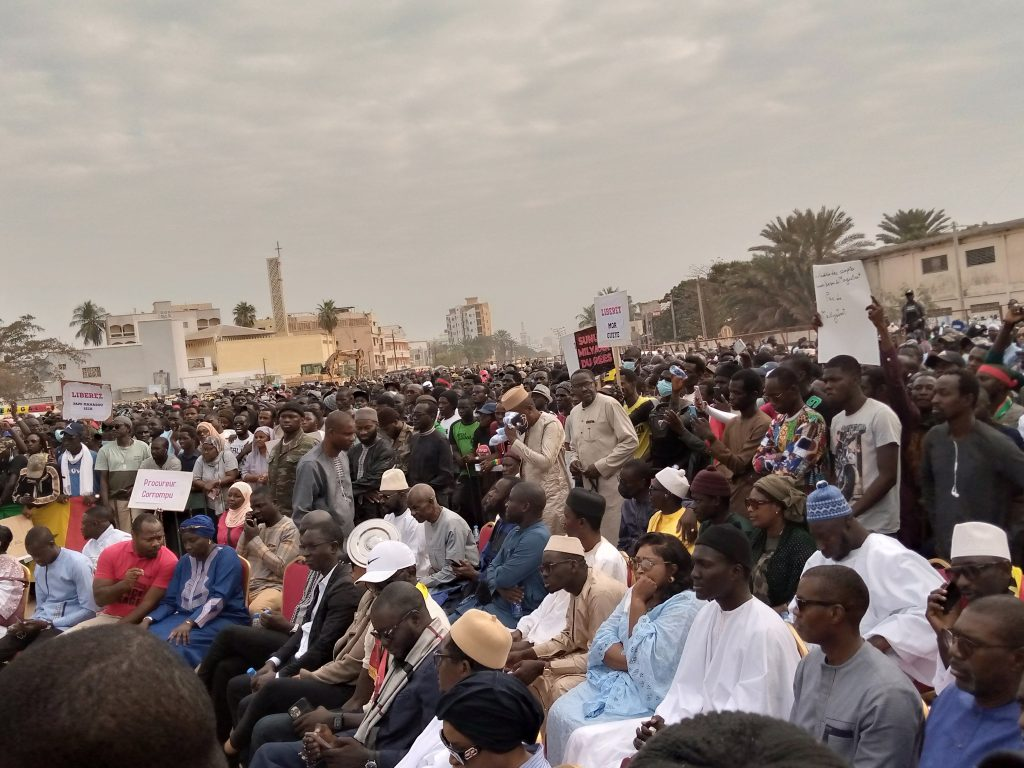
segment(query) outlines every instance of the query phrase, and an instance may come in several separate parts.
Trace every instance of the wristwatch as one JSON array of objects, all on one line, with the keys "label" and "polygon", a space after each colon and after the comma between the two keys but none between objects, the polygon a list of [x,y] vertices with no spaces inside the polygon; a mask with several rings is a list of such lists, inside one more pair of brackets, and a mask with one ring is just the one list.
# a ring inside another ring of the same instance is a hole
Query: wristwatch
[{"label": "wristwatch", "polygon": [[334,717],[333,722],[333,726],[332,730],[336,733],[340,732],[344,730],[343,718],[343,714],[338,713]]}]

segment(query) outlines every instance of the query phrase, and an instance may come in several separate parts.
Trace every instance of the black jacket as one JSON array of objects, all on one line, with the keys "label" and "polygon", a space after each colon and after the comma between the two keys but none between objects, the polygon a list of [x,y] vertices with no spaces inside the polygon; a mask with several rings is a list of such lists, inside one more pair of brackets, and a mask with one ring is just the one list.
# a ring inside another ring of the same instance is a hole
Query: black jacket
[{"label": "black jacket", "polygon": [[[295,676],[300,669],[314,670],[333,659],[333,649],[337,640],[347,629],[352,622],[361,595],[359,590],[352,581],[350,564],[340,561],[332,573],[326,588],[326,593],[320,601],[318,611],[313,615],[308,646],[305,654],[298,660],[294,657],[299,648],[302,636],[301,628],[293,633],[282,647],[272,655],[281,661],[280,677]],[[300,626],[309,620],[309,613],[315,608],[312,603],[299,621]]]}]

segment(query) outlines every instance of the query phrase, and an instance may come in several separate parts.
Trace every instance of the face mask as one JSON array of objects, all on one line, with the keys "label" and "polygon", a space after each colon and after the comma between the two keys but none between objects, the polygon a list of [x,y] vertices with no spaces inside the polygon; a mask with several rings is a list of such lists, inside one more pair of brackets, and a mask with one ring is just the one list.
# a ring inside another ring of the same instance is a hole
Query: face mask
[{"label": "face mask", "polygon": [[635,369],[636,363],[635,361],[627,360],[622,360],[621,363],[621,367],[625,370],[629,370],[631,371]]},{"label": "face mask", "polygon": [[656,387],[659,395],[664,396],[670,395],[672,391],[672,382],[664,380],[658,380]]}]

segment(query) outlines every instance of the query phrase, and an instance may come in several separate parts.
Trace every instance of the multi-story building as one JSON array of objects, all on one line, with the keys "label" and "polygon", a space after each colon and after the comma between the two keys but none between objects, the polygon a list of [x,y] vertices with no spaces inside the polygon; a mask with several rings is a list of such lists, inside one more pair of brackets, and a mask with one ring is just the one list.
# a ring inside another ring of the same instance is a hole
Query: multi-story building
[{"label": "multi-story building", "polygon": [[410,344],[401,325],[386,325],[381,327],[385,351],[386,371],[393,371],[410,368],[412,364],[410,350]]},{"label": "multi-story building", "polygon": [[172,304],[168,301],[153,302],[153,312],[134,312],[124,314],[108,315],[105,320],[106,340],[109,345],[118,345],[139,343],[139,323],[148,320],[175,320],[181,322],[186,336],[193,332],[207,329],[221,324],[221,311],[209,303]]},{"label": "multi-story building", "polygon": [[902,305],[904,290],[913,289],[917,298],[925,303],[931,318],[965,319],[997,315],[1010,298],[1024,298],[1024,218],[999,223],[982,225],[945,233],[916,241],[878,248],[862,257],[870,286],[875,296],[889,306]]},{"label": "multi-story building", "polygon": [[411,361],[410,366],[416,368],[431,367],[433,364],[433,358],[431,351],[430,342],[424,340],[408,341]]},{"label": "multi-story building", "polygon": [[[336,311],[337,324],[333,332],[337,350],[361,350],[368,373],[382,373],[388,368],[386,343],[382,330],[373,312],[360,312],[351,307],[338,307]],[[289,332],[294,335],[322,333],[317,313],[288,313]],[[272,332],[274,328],[274,318],[261,318],[256,321],[256,328]]]},{"label": "multi-story building", "polygon": [[463,305],[449,309],[446,320],[446,330],[449,344],[455,345],[478,336],[491,336],[493,333],[490,308],[488,302],[481,302],[478,297],[467,297]]}]

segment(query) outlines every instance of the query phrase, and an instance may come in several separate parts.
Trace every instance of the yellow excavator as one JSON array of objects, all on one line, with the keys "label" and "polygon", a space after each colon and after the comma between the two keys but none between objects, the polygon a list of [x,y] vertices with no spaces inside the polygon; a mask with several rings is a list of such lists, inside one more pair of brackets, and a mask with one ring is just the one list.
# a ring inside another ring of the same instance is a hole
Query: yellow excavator
[{"label": "yellow excavator", "polygon": [[363,354],[362,350],[356,349],[354,350],[339,350],[330,355],[323,365],[322,374],[331,379],[343,377],[343,367],[346,362],[354,362],[355,366],[355,371],[354,376],[357,378],[363,374]]}]

